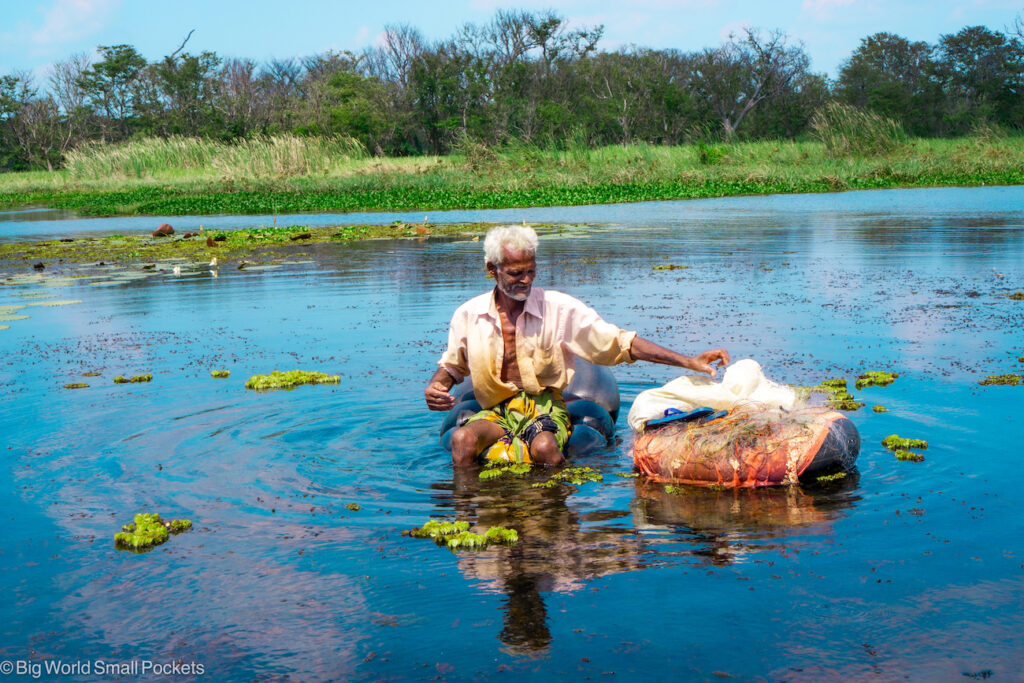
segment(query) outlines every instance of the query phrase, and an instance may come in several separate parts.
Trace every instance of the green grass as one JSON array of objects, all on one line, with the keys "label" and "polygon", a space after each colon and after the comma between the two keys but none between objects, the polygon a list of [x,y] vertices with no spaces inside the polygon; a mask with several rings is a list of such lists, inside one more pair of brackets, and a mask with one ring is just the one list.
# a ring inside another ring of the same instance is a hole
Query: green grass
[{"label": "green grass", "polygon": [[895,142],[887,153],[835,155],[823,142],[759,142],[716,145],[711,155],[706,146],[657,147],[641,145],[553,151],[527,147],[479,151],[445,157],[367,158],[344,142],[297,138],[268,139],[237,145],[183,139],[139,141],[123,147],[92,147],[81,151],[64,171],[0,174],[0,207],[38,205],[75,210],[86,215],[268,214],[373,210],[431,210],[591,204],[778,193],[800,193],[917,186],[960,186],[1024,184],[1024,138],[982,136],[947,140],[907,140]]}]

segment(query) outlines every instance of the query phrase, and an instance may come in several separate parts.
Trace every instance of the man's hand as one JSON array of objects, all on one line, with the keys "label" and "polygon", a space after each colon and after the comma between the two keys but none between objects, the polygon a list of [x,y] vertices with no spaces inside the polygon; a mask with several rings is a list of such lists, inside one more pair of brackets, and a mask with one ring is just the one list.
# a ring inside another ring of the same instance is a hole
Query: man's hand
[{"label": "man's hand", "polygon": [[729,364],[730,360],[728,352],[724,349],[712,349],[704,352],[692,358],[693,365],[691,369],[708,374],[712,377],[717,377],[717,370],[713,363],[717,362],[721,368]]},{"label": "man's hand", "polygon": [[451,409],[455,404],[455,400],[448,390],[441,382],[433,381],[427,387],[425,391],[425,398],[429,409],[436,411],[446,411]]},{"label": "man's hand", "polygon": [[435,411],[446,411],[452,408],[455,404],[455,398],[449,393],[449,389],[453,386],[454,378],[443,368],[439,368],[432,377],[425,391],[425,398],[428,408]]}]

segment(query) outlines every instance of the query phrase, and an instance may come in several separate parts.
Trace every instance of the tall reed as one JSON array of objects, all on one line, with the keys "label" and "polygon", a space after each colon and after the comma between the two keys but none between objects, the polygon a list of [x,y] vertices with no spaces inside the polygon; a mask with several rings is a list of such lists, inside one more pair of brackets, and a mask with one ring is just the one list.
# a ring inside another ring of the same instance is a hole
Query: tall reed
[{"label": "tall reed", "polygon": [[282,135],[256,138],[229,143],[199,138],[172,137],[168,138],[145,138],[114,145],[98,143],[88,144],[70,152],[66,159],[66,170],[71,177],[80,180],[95,180],[107,178],[145,178],[184,172],[201,175],[212,175],[225,179],[322,175],[337,171],[349,161],[366,158],[366,151],[355,139],[344,137],[318,138]]},{"label": "tall reed", "polygon": [[906,141],[907,137],[900,123],[876,113],[859,109],[849,105],[832,101],[820,108],[814,115],[811,123],[813,135],[823,143],[830,157],[862,157],[890,154]]}]

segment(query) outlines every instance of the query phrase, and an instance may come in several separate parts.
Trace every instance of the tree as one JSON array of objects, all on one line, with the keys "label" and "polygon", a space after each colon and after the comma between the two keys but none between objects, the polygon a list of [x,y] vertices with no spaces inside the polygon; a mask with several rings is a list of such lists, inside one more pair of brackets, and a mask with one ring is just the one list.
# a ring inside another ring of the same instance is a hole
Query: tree
[{"label": "tree", "polygon": [[1001,125],[1020,125],[1024,111],[1024,45],[1018,40],[982,26],[966,27],[957,33],[942,36],[937,49],[936,71],[943,91],[950,101],[950,111],[948,115],[955,132],[962,132],[979,120],[988,120]]},{"label": "tree", "polygon": [[882,32],[864,38],[855,52],[842,64],[835,90],[836,97],[842,101],[860,108],[872,110],[884,116],[903,122],[912,132],[925,133],[932,129],[936,90],[931,75],[934,71],[933,48],[925,42],[911,42],[901,36]]},{"label": "tree", "polygon": [[103,138],[125,139],[130,135],[137,100],[135,86],[148,63],[131,45],[99,46],[98,50],[102,56],[101,60],[82,72],[76,84],[84,91],[86,101],[103,116],[101,128]]},{"label": "tree", "polygon": [[756,30],[746,29],[743,39],[732,38],[719,48],[705,50],[696,60],[694,77],[698,90],[707,100],[727,139],[732,139],[744,118],[768,97],[786,90],[794,79],[808,71],[809,59],[802,47],[788,47],[785,34],[776,30],[765,36]]}]

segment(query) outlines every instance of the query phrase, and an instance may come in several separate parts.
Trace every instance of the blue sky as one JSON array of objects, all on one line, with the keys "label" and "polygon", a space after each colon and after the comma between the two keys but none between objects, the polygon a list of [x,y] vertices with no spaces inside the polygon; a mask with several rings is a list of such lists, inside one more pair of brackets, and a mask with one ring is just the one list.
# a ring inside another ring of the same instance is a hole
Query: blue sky
[{"label": "blue sky", "polygon": [[1022,0],[635,0],[523,0],[513,3],[494,0],[387,0],[350,2],[345,0],[246,0],[0,0],[0,74],[27,70],[43,81],[50,65],[77,53],[91,53],[97,45],[132,44],[151,61],[173,52],[190,29],[196,30],[186,49],[194,53],[208,49],[226,57],[247,57],[263,63],[266,59],[307,55],[334,49],[355,51],[375,43],[386,25],[406,23],[418,28],[429,39],[445,39],[466,22],[486,23],[499,8],[553,9],[576,25],[605,25],[603,50],[632,45],[692,51],[719,44],[725,37],[745,26],[784,30],[795,41],[802,41],[812,61],[812,70],[836,76],[840,64],[866,36],[882,30],[933,43],[942,35],[977,24],[1004,31],[1024,8]]}]

